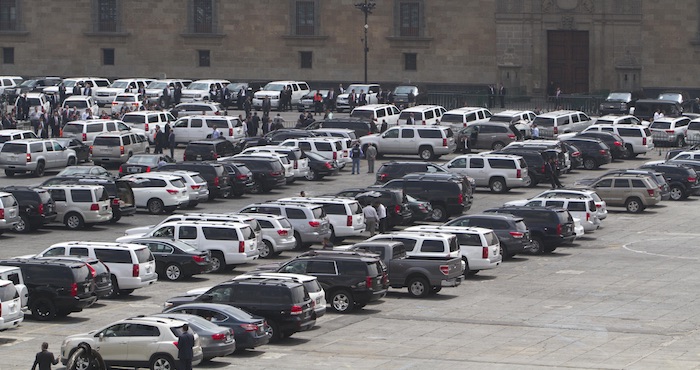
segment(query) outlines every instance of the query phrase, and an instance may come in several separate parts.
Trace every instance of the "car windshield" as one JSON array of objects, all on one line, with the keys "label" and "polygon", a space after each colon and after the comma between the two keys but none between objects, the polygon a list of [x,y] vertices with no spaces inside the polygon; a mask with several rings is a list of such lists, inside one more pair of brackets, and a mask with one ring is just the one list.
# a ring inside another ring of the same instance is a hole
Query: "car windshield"
[{"label": "car windshield", "polygon": [[124,81],[115,81],[108,87],[113,88],[115,88],[124,89],[128,87],[129,83],[130,82]]},{"label": "car windshield", "polygon": [[85,100],[76,100],[68,101],[68,100],[64,102],[64,107],[67,108],[74,108],[72,107],[79,108],[87,108],[87,101]]},{"label": "car windshield", "polygon": [[42,105],[42,101],[38,98],[34,97],[28,97],[28,101],[30,106],[40,106]]},{"label": "car windshield", "polygon": [[450,114],[444,114],[441,118],[441,122],[458,123],[462,123],[463,121],[463,116],[464,115],[460,114],[448,113]]},{"label": "car windshield", "polygon": [[147,155],[135,155],[128,159],[127,163],[130,164],[134,164],[153,165],[158,163],[159,156]]},{"label": "car windshield", "polygon": [[34,87],[35,84],[36,86],[37,80],[24,80],[20,85],[20,87]]},{"label": "car windshield", "polygon": [[167,82],[157,81],[152,81],[147,87],[147,89],[159,89],[161,90],[165,88],[168,84]]},{"label": "car windshield", "polygon": [[58,174],[60,176],[68,175],[83,174],[89,174],[91,171],[93,167],[89,166],[70,166],[72,167],[67,167]]},{"label": "car windshield", "polygon": [[27,148],[25,144],[15,143],[7,143],[3,145],[1,152],[6,153],[26,153]]},{"label": "car windshield", "polygon": [[187,89],[190,90],[209,90],[209,84],[207,83],[196,82],[189,85]]},{"label": "car windshield", "polygon": [[100,146],[119,147],[121,143],[119,137],[103,137],[99,136],[94,139],[93,145],[98,146]]},{"label": "car windshield", "polygon": [[126,123],[139,124],[145,123],[144,122],[144,116],[142,115],[127,114],[122,117],[122,121]]},{"label": "car windshield", "polygon": [[631,99],[631,93],[617,92],[611,92],[606,99],[608,101],[630,101]]},{"label": "car windshield", "polygon": [[660,93],[657,99],[662,100],[670,100],[680,102],[683,100],[681,94],[677,93]]},{"label": "car windshield", "polygon": [[268,91],[282,91],[285,87],[285,85],[284,84],[274,83],[268,83],[264,88],[263,90]]},{"label": "car windshield", "polygon": [[394,94],[409,94],[409,93],[414,91],[414,87],[412,86],[397,86],[394,91]]}]

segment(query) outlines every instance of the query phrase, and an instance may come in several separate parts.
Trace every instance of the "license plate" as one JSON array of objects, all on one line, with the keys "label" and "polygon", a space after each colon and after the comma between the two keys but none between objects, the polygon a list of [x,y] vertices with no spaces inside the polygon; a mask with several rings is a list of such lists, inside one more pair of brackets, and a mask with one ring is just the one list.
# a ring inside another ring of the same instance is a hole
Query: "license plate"
[{"label": "license plate", "polygon": [[128,167],[127,171],[130,173],[136,173],[140,172],[140,168],[138,167]]},{"label": "license plate", "polygon": [[201,161],[202,160],[202,156],[201,155],[197,155],[196,158],[196,160]]}]

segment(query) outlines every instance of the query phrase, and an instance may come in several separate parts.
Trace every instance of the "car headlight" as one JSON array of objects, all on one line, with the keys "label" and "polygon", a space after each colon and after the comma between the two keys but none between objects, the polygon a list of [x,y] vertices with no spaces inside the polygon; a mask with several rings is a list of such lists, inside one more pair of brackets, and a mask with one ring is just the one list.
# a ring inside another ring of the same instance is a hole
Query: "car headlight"
[{"label": "car headlight", "polygon": [[110,92],[109,95],[111,96],[115,96],[118,94],[115,92]]},{"label": "car headlight", "polygon": [[195,94],[194,97],[197,98],[202,98],[202,94]]}]

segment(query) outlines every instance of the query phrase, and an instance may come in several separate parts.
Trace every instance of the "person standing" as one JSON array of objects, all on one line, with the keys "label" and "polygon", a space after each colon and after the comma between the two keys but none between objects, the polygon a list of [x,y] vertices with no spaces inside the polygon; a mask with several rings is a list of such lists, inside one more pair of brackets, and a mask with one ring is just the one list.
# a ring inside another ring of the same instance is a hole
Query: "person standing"
[{"label": "person standing", "polygon": [[383,119],[381,125],[380,131],[381,133],[385,132],[388,128],[388,124],[385,119]]},{"label": "person standing", "polygon": [[488,107],[489,108],[493,108],[495,105],[495,89],[494,85],[489,85]]},{"label": "person standing", "polygon": [[366,156],[368,167],[368,172],[366,173],[374,173],[374,168],[375,162],[377,155],[377,151],[376,147],[372,144],[370,143],[366,150],[365,156]]},{"label": "person standing", "polygon": [[408,125],[414,125],[415,123],[414,114],[415,113],[411,112],[408,117],[406,123]]},{"label": "person standing", "polygon": [[254,112],[252,117],[248,125],[248,136],[250,137],[254,137],[258,135],[258,133],[260,125],[260,118],[257,114],[257,112]]},{"label": "person standing", "polygon": [[216,139],[220,138],[221,134],[218,130],[216,125],[213,125],[212,130],[211,137],[212,139]]},{"label": "person standing", "polygon": [[378,219],[379,233],[385,233],[386,231],[386,221],[387,215],[386,208],[381,202],[377,201],[378,202],[375,202],[376,207],[378,216]]},{"label": "person standing", "polygon": [[183,370],[192,370],[192,363],[194,355],[193,352],[193,348],[195,343],[195,339],[193,334],[189,330],[189,325],[185,323],[182,327],[182,333],[178,337],[178,358],[181,364]]},{"label": "person standing", "polygon": [[168,86],[167,85],[163,88],[161,100],[161,104],[163,109],[168,109],[170,106],[170,90]]},{"label": "person standing", "polygon": [[262,107],[263,115],[267,114],[268,116],[271,110],[271,98],[268,96],[267,96],[263,99],[262,103]]},{"label": "person standing", "polygon": [[60,83],[58,87],[59,101],[59,105],[61,105],[66,98],[66,88],[64,83]]},{"label": "person standing", "polygon": [[[251,117],[250,116],[252,108],[252,105],[250,97],[246,97],[243,104],[244,109],[245,113],[245,118]],[[280,103],[281,105],[281,100]]]},{"label": "person standing", "polygon": [[360,174],[360,160],[362,155],[362,151],[360,147],[359,143],[355,143],[353,147],[350,152],[350,156],[352,160],[352,170],[351,174]]},{"label": "person standing", "polygon": [[269,116],[269,114],[263,114],[262,121],[262,130],[263,136],[272,130],[272,121]]},{"label": "person standing", "polygon": [[168,146],[170,150],[170,156],[173,160],[175,158],[174,153],[175,148],[176,146],[174,130],[170,127],[168,138]]},{"label": "person standing", "polygon": [[500,85],[499,83],[498,93],[500,101],[500,108],[505,108],[505,100],[506,90],[502,83]]},{"label": "person standing", "polygon": [[36,354],[34,363],[33,364],[31,370],[35,370],[38,365],[39,370],[51,370],[51,366],[57,364],[60,360],[60,354],[58,357],[54,357],[53,353],[48,351],[48,342],[43,342],[41,346],[41,351]]},{"label": "person standing", "polygon": [[348,95],[348,99],[349,109],[352,111],[355,107],[357,102],[356,100],[356,96],[355,91],[353,88]]},{"label": "person standing", "polygon": [[369,201],[363,209],[363,214],[365,218],[366,230],[370,232],[370,236],[374,236],[376,233],[376,227],[378,219],[378,214],[375,208]]},{"label": "person standing", "polygon": [[323,98],[320,92],[320,91],[317,90],[313,98],[314,106],[314,116],[319,115],[317,114],[322,114],[323,102]]},{"label": "person standing", "polygon": [[556,165],[553,158],[549,158],[545,164],[545,173],[549,179],[551,184],[551,189],[559,188],[563,188],[563,186],[558,179]]},{"label": "person standing", "polygon": [[533,123],[531,133],[532,139],[536,140],[539,139],[539,129],[537,125]]},{"label": "person standing", "polygon": [[335,98],[336,98],[334,89],[332,87],[328,92],[325,98],[325,105],[327,110],[331,112],[334,111],[335,107]]},{"label": "person standing", "polygon": [[277,114],[273,121],[273,124],[272,131],[282,129],[284,128],[284,124],[285,122],[280,113],[277,113]]}]

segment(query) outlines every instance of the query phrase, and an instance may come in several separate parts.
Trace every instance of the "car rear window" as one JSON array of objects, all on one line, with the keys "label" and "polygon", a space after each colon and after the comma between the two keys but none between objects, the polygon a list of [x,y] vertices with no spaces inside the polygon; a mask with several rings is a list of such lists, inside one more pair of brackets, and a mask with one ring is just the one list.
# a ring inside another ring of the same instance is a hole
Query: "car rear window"
[{"label": "car rear window", "polygon": [[333,151],[332,147],[330,143],[322,142],[317,142],[316,145],[317,150],[322,151]]},{"label": "car rear window", "polygon": [[16,143],[8,143],[4,144],[1,151],[4,153],[12,153],[19,154],[26,153],[27,149],[26,144]]},{"label": "car rear window", "polygon": [[370,262],[372,263],[367,263],[367,275],[370,276],[376,276],[380,275],[380,271],[382,271],[381,267],[379,266],[379,262]]},{"label": "car rear window", "polygon": [[252,228],[248,227],[243,227],[245,228],[241,228],[241,232],[243,236],[243,239],[246,240],[255,239],[256,237],[254,232]]},{"label": "car rear window", "polygon": [[79,265],[78,264],[71,266],[71,270],[75,279],[75,281],[80,282],[82,282],[92,277],[88,267],[87,268],[87,264],[83,263]]},{"label": "car rear window", "polygon": [[360,110],[356,109],[351,112],[350,117],[372,119],[374,118],[374,111],[368,110]]},{"label": "car rear window", "polygon": [[584,202],[580,202],[570,201],[568,207],[566,208],[570,211],[580,212],[584,212],[587,210],[586,207],[586,203]]},{"label": "car rear window", "polygon": [[83,100],[75,100],[73,101],[65,101],[64,103],[64,107],[67,108],[72,108],[74,107],[78,109],[87,108],[87,102]]},{"label": "car rear window", "polygon": [[554,118],[538,117],[536,117],[532,123],[538,125],[536,126],[549,127],[553,127],[554,125]]},{"label": "car rear window", "polygon": [[144,120],[145,117],[141,115],[127,115],[129,114],[122,116],[122,121],[126,123],[138,124],[142,124],[145,123]]},{"label": "car rear window", "polygon": [[206,183],[206,182],[200,175],[196,174],[195,175],[191,175],[192,180],[196,183],[198,184],[201,183]]},{"label": "car rear window", "polygon": [[279,222],[281,227],[284,228],[292,228],[292,226],[290,222],[285,218],[282,218],[278,219],[278,223]]},{"label": "car rear window", "polygon": [[3,196],[5,197],[0,197],[0,205],[5,208],[10,207],[17,205],[17,203],[14,197],[12,196]]},{"label": "car rear window", "polygon": [[306,289],[309,293],[315,293],[323,291],[321,286],[316,279],[313,280],[304,282],[303,284]]},{"label": "car rear window", "polygon": [[295,303],[303,303],[308,300],[310,299],[306,289],[305,290],[303,286],[296,286],[291,289],[291,294],[292,302]]},{"label": "car rear window", "polygon": [[569,212],[565,211],[560,211],[555,213],[557,213],[558,221],[558,223],[568,223],[573,222],[573,220]]},{"label": "car rear window", "polygon": [[128,250],[119,250],[109,249],[95,248],[95,256],[103,262],[106,263],[132,263],[131,255]]},{"label": "car rear window", "polygon": [[451,114],[444,114],[441,118],[441,122],[456,123],[463,123],[464,119],[462,114],[455,114],[449,113]]},{"label": "car rear window", "polygon": [[440,130],[422,129],[417,129],[419,137],[424,138],[438,138],[436,139],[442,138],[442,133]]},{"label": "car rear window", "polygon": [[352,214],[361,214],[362,212],[362,210],[358,202],[353,202],[349,204],[350,208]]},{"label": "car rear window", "polygon": [[659,129],[670,129],[671,125],[671,122],[657,121],[651,123],[650,128]]},{"label": "car rear window", "polygon": [[19,295],[16,289],[13,284],[6,284],[1,286],[0,287],[0,302],[6,302],[10,301],[19,297]]},{"label": "car rear window", "polygon": [[185,184],[183,180],[181,179],[174,179],[172,180],[171,181],[172,185],[178,188],[184,188],[185,186]]},{"label": "car rear window", "polygon": [[[231,228],[229,227],[225,228],[211,227],[202,227],[202,230],[206,239],[211,240],[219,240],[238,241],[238,235],[235,228]],[[247,229],[252,233],[252,230],[248,227]]]},{"label": "car rear window", "polygon": [[145,263],[154,260],[154,257],[148,248],[140,248],[142,249],[137,249],[134,251],[136,255],[139,264],[140,263]]},{"label": "car rear window", "polygon": [[322,207],[317,207],[312,210],[313,215],[315,219],[320,219],[325,217],[327,215]]},{"label": "car rear window", "polygon": [[325,210],[326,214],[333,215],[346,215],[346,212],[344,204],[323,204],[323,209]]},{"label": "car rear window", "polygon": [[487,246],[488,244],[489,246],[498,244],[499,242],[498,238],[494,232],[488,232],[484,234]]},{"label": "car rear window", "polygon": [[65,133],[81,133],[83,128],[83,125],[81,124],[71,124],[69,123],[64,126],[63,131]]},{"label": "car rear window", "polygon": [[122,144],[119,137],[96,137],[94,140],[93,145],[107,146],[118,147]]}]

